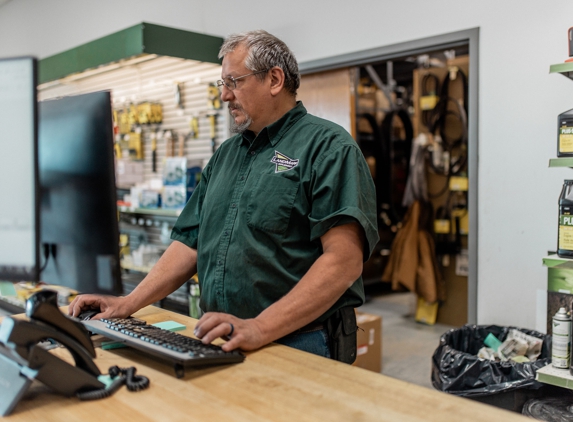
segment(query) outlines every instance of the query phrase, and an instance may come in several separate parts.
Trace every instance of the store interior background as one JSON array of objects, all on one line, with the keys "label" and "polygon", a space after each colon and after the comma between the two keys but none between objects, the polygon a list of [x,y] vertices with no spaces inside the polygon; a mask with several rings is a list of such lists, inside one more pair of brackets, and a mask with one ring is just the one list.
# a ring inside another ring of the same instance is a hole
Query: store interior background
[{"label": "store interior background", "polygon": [[477,304],[477,323],[518,326],[546,332],[546,272],[541,259],[555,249],[557,240],[557,199],[564,179],[573,178],[570,169],[547,168],[549,159],[556,156],[556,116],[572,107],[573,84],[561,75],[549,75],[549,65],[563,62],[568,56],[567,29],[573,25],[570,18],[573,7],[570,1],[556,0],[542,5],[538,2],[510,0],[502,2],[489,0],[458,2],[452,0],[416,1],[306,1],[296,0],[273,4],[260,0],[248,0],[239,2],[184,0],[102,0],[95,2],[68,0],[0,0],[0,57],[33,55],[41,59],[142,22],[148,22],[222,37],[235,32],[262,28],[276,35],[288,44],[301,64],[331,57],[479,27],[478,157]]}]

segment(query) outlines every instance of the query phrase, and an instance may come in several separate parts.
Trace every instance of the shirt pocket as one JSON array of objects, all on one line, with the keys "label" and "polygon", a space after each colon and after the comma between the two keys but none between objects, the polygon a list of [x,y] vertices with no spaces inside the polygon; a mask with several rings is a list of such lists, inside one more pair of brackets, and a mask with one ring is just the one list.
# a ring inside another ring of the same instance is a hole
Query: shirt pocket
[{"label": "shirt pocket", "polygon": [[293,207],[299,187],[299,181],[286,178],[287,177],[272,175],[261,175],[251,195],[247,204],[247,223],[250,227],[272,233],[279,234],[284,234],[287,229]]}]

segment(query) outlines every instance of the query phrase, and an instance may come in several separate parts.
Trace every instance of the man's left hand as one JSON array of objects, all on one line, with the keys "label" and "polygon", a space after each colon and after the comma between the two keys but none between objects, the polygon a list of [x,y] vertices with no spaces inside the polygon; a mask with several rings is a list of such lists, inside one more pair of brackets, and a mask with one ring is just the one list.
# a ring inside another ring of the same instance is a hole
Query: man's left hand
[{"label": "man's left hand", "polygon": [[255,350],[265,345],[270,342],[264,340],[262,332],[257,321],[253,319],[240,319],[229,314],[213,312],[209,312],[204,314],[198,322],[195,328],[194,333],[204,344],[208,344],[220,337],[229,340],[221,346],[224,351],[230,351],[239,348],[245,351]]}]

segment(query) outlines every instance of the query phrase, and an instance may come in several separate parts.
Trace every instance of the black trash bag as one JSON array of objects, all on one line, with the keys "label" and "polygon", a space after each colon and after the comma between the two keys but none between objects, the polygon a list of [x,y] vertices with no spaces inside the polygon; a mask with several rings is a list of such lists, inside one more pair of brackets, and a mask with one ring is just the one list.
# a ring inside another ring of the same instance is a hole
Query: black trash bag
[{"label": "black trash bag", "polygon": [[[474,397],[483,396],[525,388],[530,389],[540,389],[543,385],[535,380],[536,371],[551,362],[551,336],[536,331],[512,327],[502,327],[494,325],[482,326],[469,324],[459,329],[452,329],[442,335],[440,339],[440,344],[434,353],[432,359],[432,385],[438,390],[463,397]],[[536,361],[532,362],[518,363],[513,361],[497,362],[478,358],[477,353],[484,345],[484,341],[488,334],[492,332],[502,343],[506,338],[510,329],[516,329],[526,334],[539,338],[543,340],[541,353]]]}]

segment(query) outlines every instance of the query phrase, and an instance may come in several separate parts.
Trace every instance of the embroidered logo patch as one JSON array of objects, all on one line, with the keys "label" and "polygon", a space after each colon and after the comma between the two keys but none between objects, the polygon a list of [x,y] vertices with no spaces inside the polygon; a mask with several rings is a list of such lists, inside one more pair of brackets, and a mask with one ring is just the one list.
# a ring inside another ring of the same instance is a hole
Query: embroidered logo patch
[{"label": "embroidered logo patch", "polygon": [[281,153],[275,150],[275,156],[271,159],[271,163],[276,164],[275,173],[287,171],[292,169],[298,165],[299,161],[298,159],[292,159]]}]

